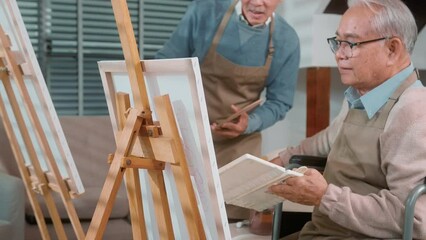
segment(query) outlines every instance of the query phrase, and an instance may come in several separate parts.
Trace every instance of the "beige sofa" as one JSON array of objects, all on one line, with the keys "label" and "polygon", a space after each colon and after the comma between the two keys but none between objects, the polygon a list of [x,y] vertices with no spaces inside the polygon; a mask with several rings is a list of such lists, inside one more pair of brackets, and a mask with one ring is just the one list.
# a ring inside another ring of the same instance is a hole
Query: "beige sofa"
[{"label": "beige sofa", "polygon": [[[109,116],[70,116],[60,118],[61,124],[71,151],[80,176],[83,182],[86,192],[73,201],[84,230],[86,232],[88,228],[109,168],[107,161],[108,154],[115,152],[115,143]],[[132,239],[131,228],[128,203],[125,188],[122,187],[117,196],[103,239],[125,240]],[[3,165],[2,169],[11,175],[20,177],[7,137],[3,128],[3,124],[0,121],[0,166]],[[31,207],[27,202],[25,210],[26,219],[25,234],[25,239],[32,240],[42,239],[41,238]],[[65,230],[70,239],[76,239],[72,226],[67,219],[67,215],[59,196],[55,194],[57,204],[60,214],[63,219]],[[49,231],[52,239],[57,239],[52,224],[48,224]],[[46,219],[49,216],[43,201],[40,200]]]}]

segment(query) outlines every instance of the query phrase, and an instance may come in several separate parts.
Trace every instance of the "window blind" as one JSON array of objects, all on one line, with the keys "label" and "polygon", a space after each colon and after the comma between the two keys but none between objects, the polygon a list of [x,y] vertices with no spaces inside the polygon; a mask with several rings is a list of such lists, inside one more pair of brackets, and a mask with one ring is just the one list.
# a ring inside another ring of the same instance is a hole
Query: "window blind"
[{"label": "window blind", "polygon": [[[124,59],[112,8],[111,1],[105,0],[17,0],[33,45],[46,80],[49,91],[58,115],[107,115],[108,113],[105,97],[97,64],[101,60],[119,60]],[[139,50],[143,59],[152,59],[156,53],[170,36],[185,12],[190,0],[127,0],[136,39],[139,46]]]}]

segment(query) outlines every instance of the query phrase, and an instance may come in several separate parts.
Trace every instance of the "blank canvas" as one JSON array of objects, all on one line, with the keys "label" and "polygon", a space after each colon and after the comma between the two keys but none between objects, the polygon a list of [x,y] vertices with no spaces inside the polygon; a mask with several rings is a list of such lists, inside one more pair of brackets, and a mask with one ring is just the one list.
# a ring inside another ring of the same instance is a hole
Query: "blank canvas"
[{"label": "blank canvas", "polygon": [[[153,103],[153,97],[168,94],[170,97],[180,133],[194,186],[205,231],[208,239],[231,239],[218,172],[202,84],[200,71],[197,58],[150,60],[141,61],[150,102]],[[111,119],[115,133],[118,128],[116,120],[115,93],[120,92],[128,93],[132,97],[129,79],[124,61],[100,61],[99,66]],[[172,214],[172,220],[175,234],[178,239],[187,239],[187,235],[184,218],[180,206],[178,195],[175,190],[172,172],[166,163],[165,174],[166,178],[166,188],[169,198],[169,202]],[[149,184],[146,180],[145,170],[140,170],[144,210],[146,214],[146,219],[151,219],[147,223],[147,229],[155,229],[155,216],[150,198]],[[158,233],[149,230],[149,237],[155,239]],[[154,105],[150,105],[154,120],[156,120]]]}]

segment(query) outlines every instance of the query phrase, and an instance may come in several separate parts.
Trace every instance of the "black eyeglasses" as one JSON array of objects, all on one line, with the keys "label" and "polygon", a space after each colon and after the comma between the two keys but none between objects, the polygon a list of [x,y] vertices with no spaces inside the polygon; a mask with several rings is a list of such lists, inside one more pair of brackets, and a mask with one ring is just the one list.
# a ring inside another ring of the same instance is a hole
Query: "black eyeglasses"
[{"label": "black eyeglasses", "polygon": [[352,52],[353,47],[368,43],[389,39],[391,37],[384,37],[365,41],[357,42],[354,43],[349,41],[343,40],[339,40],[335,39],[338,37],[332,37],[327,39],[327,41],[331,49],[334,54],[342,47],[343,54],[350,59],[353,55],[353,50]]}]

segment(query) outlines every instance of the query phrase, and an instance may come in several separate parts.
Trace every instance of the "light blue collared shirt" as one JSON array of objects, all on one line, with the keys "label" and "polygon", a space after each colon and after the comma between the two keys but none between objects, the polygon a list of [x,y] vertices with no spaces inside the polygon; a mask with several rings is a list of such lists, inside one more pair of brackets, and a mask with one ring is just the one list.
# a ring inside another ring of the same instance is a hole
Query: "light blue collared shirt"
[{"label": "light blue collared shirt", "polygon": [[[414,67],[412,62],[408,67],[365,94],[361,97],[355,88],[350,87],[344,92],[345,96],[348,101],[350,108],[357,109],[364,109],[370,119],[381,109],[394,92],[410,74],[414,71]],[[423,84],[419,81],[416,81],[413,86],[419,85],[420,86]]]}]

